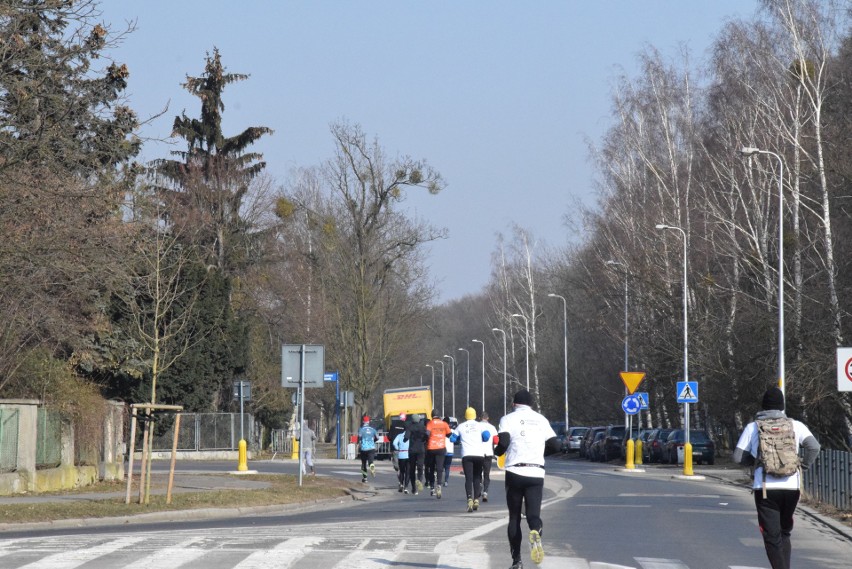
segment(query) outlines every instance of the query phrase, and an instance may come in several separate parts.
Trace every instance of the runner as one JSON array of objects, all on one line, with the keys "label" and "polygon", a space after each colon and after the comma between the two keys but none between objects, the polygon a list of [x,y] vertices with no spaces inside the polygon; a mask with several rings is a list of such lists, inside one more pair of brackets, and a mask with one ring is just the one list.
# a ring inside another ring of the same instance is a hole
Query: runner
[{"label": "runner", "polygon": [[480,419],[483,430],[488,432],[492,435],[483,443],[484,449],[484,455],[482,473],[482,502],[488,502],[488,491],[490,484],[490,476],[494,455],[494,448],[493,437],[497,432],[497,428],[489,422],[489,415],[486,411],[482,411]]},{"label": "runner", "polygon": [[479,509],[481,495],[482,468],[484,456],[484,441],[492,438],[495,434],[484,430],[482,423],[476,421],[476,413],[474,408],[470,407],[465,410],[465,422],[461,423],[456,430],[461,446],[462,464],[465,480],[465,487],[467,499],[467,511],[472,512]]},{"label": "runner", "polygon": [[445,438],[446,452],[443,465],[444,473],[444,479],[443,486],[447,488],[449,479],[451,467],[454,455],[455,443],[458,439],[457,432],[452,426],[451,417],[444,417],[444,421],[450,426],[450,434]]},{"label": "runner", "polygon": [[506,498],[509,515],[507,532],[513,564],[510,569],[523,569],[520,550],[521,536],[521,512],[525,511],[530,534],[531,557],[534,563],[540,564],[545,556],[541,540],[543,525],[540,515],[545,473],[544,456],[556,453],[560,450],[558,438],[545,417],[532,410],[532,397],[529,391],[522,389],[515,394],[513,400],[513,411],[501,418],[498,430],[498,443],[495,449],[495,456],[505,455],[505,478]]},{"label": "runner", "polygon": [[398,476],[399,486],[398,491],[408,494],[409,469],[408,465],[410,441],[406,437],[405,430],[397,434],[392,443],[398,463]]},{"label": "runner", "polygon": [[446,437],[450,435],[451,431],[449,425],[440,418],[437,413],[437,409],[432,409],[432,420],[427,423],[426,430],[429,436],[426,449],[426,471],[427,479],[432,489],[430,493],[440,499],[442,495],[441,488],[444,470],[443,465],[446,452]]},{"label": "runner", "polygon": [[362,425],[358,432],[358,438],[361,462],[362,483],[366,483],[368,468],[371,475],[375,478],[375,468],[374,461],[377,450],[378,432],[369,424],[370,418],[367,414],[362,417]]},{"label": "runner", "polygon": [[409,443],[409,459],[408,463],[409,471],[409,480],[411,484],[412,493],[417,496],[424,487],[424,465],[426,449],[426,443],[428,439],[424,423],[425,417],[422,417],[418,414],[412,414],[407,422],[405,435]]}]

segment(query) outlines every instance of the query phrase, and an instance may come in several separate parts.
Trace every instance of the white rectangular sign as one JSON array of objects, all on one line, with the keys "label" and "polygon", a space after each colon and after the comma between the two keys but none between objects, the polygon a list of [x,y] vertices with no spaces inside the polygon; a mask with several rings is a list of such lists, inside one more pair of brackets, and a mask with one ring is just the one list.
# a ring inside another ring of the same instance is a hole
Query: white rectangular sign
[{"label": "white rectangular sign", "polygon": [[845,392],[852,392],[852,348],[837,348],[837,379],[838,391]]}]

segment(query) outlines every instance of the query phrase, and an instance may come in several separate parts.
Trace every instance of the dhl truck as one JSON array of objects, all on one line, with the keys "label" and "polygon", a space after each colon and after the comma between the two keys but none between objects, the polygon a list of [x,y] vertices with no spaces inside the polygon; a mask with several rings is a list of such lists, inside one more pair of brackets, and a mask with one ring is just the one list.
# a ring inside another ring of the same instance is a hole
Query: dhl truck
[{"label": "dhl truck", "polygon": [[384,432],[380,433],[381,439],[378,450],[377,458],[389,457],[391,453],[390,442],[387,435],[391,430],[392,422],[398,419],[403,412],[409,417],[413,414],[418,414],[427,419],[431,419],[432,401],[431,388],[427,386],[413,387],[395,388],[385,390],[383,395],[384,417]]}]

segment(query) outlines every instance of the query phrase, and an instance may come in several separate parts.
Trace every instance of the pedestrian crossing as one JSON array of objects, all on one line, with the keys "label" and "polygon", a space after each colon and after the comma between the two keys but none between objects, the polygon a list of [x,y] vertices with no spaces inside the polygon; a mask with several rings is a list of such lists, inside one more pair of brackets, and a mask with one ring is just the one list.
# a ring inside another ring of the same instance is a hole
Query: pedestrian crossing
[{"label": "pedestrian crossing", "polygon": [[[441,518],[405,520],[384,524],[373,521],[303,526],[252,526],[230,529],[183,530],[163,532],[153,532],[68,535],[0,540],[0,567],[7,569],[109,569],[117,567],[130,569],[370,569],[506,569],[510,563],[504,531],[506,518],[495,514],[454,517],[449,523]],[[636,557],[629,566],[576,557],[565,545],[549,543],[545,540],[545,558],[541,565],[534,565],[526,552],[525,564],[528,568],[557,569],[694,569],[675,559]],[[760,569],[746,566],[730,566],[729,569]]]}]

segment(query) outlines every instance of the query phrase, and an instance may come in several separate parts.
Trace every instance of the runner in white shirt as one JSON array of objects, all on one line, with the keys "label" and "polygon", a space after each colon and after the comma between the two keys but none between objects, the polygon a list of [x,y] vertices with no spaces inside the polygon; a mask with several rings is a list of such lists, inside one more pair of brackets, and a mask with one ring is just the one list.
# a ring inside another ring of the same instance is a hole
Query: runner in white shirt
[{"label": "runner in white shirt", "polygon": [[494,436],[497,432],[497,428],[489,422],[489,416],[487,412],[483,411],[480,417],[480,422],[484,431],[488,431],[492,435],[488,440],[483,443],[484,449],[484,455],[482,472],[483,476],[482,485],[482,502],[488,502],[488,490],[490,486],[490,475],[494,454]]},{"label": "runner in white shirt", "polygon": [[[745,466],[757,465],[754,471],[754,497],[760,530],[769,562],[773,569],[789,569],[791,558],[791,535],[794,523],[794,515],[800,496],[801,475],[798,471],[789,476],[779,477],[763,474],[763,468],[759,463],[759,435],[757,421],[761,420],[781,418],[786,419],[784,393],[777,387],[770,387],[764,394],[761,405],[763,409],[755,416],[755,421],[748,424],[741,435],[732,457],[735,462]],[[801,466],[807,468],[812,464],[820,452],[820,445],[806,425],[796,420],[792,420],[797,448],[802,456]]]},{"label": "runner in white shirt", "polygon": [[469,406],[465,411],[465,422],[460,424],[455,431],[461,444],[462,460],[462,465],[465,478],[465,487],[467,498],[467,511],[471,512],[479,508],[481,493],[482,467],[484,458],[484,448],[483,444],[485,440],[491,440],[496,433],[483,430],[482,423],[476,421],[476,410]]},{"label": "runner in white shirt", "polygon": [[540,515],[545,473],[544,457],[560,450],[557,437],[546,418],[532,409],[532,395],[525,389],[517,392],[513,399],[514,411],[501,418],[498,428],[498,443],[494,451],[497,456],[505,455],[505,479],[506,497],[509,514],[508,535],[513,564],[510,569],[523,569],[520,550],[521,538],[521,512],[525,511],[530,534],[531,557],[534,563],[540,564],[544,556],[541,538],[543,524]]}]

